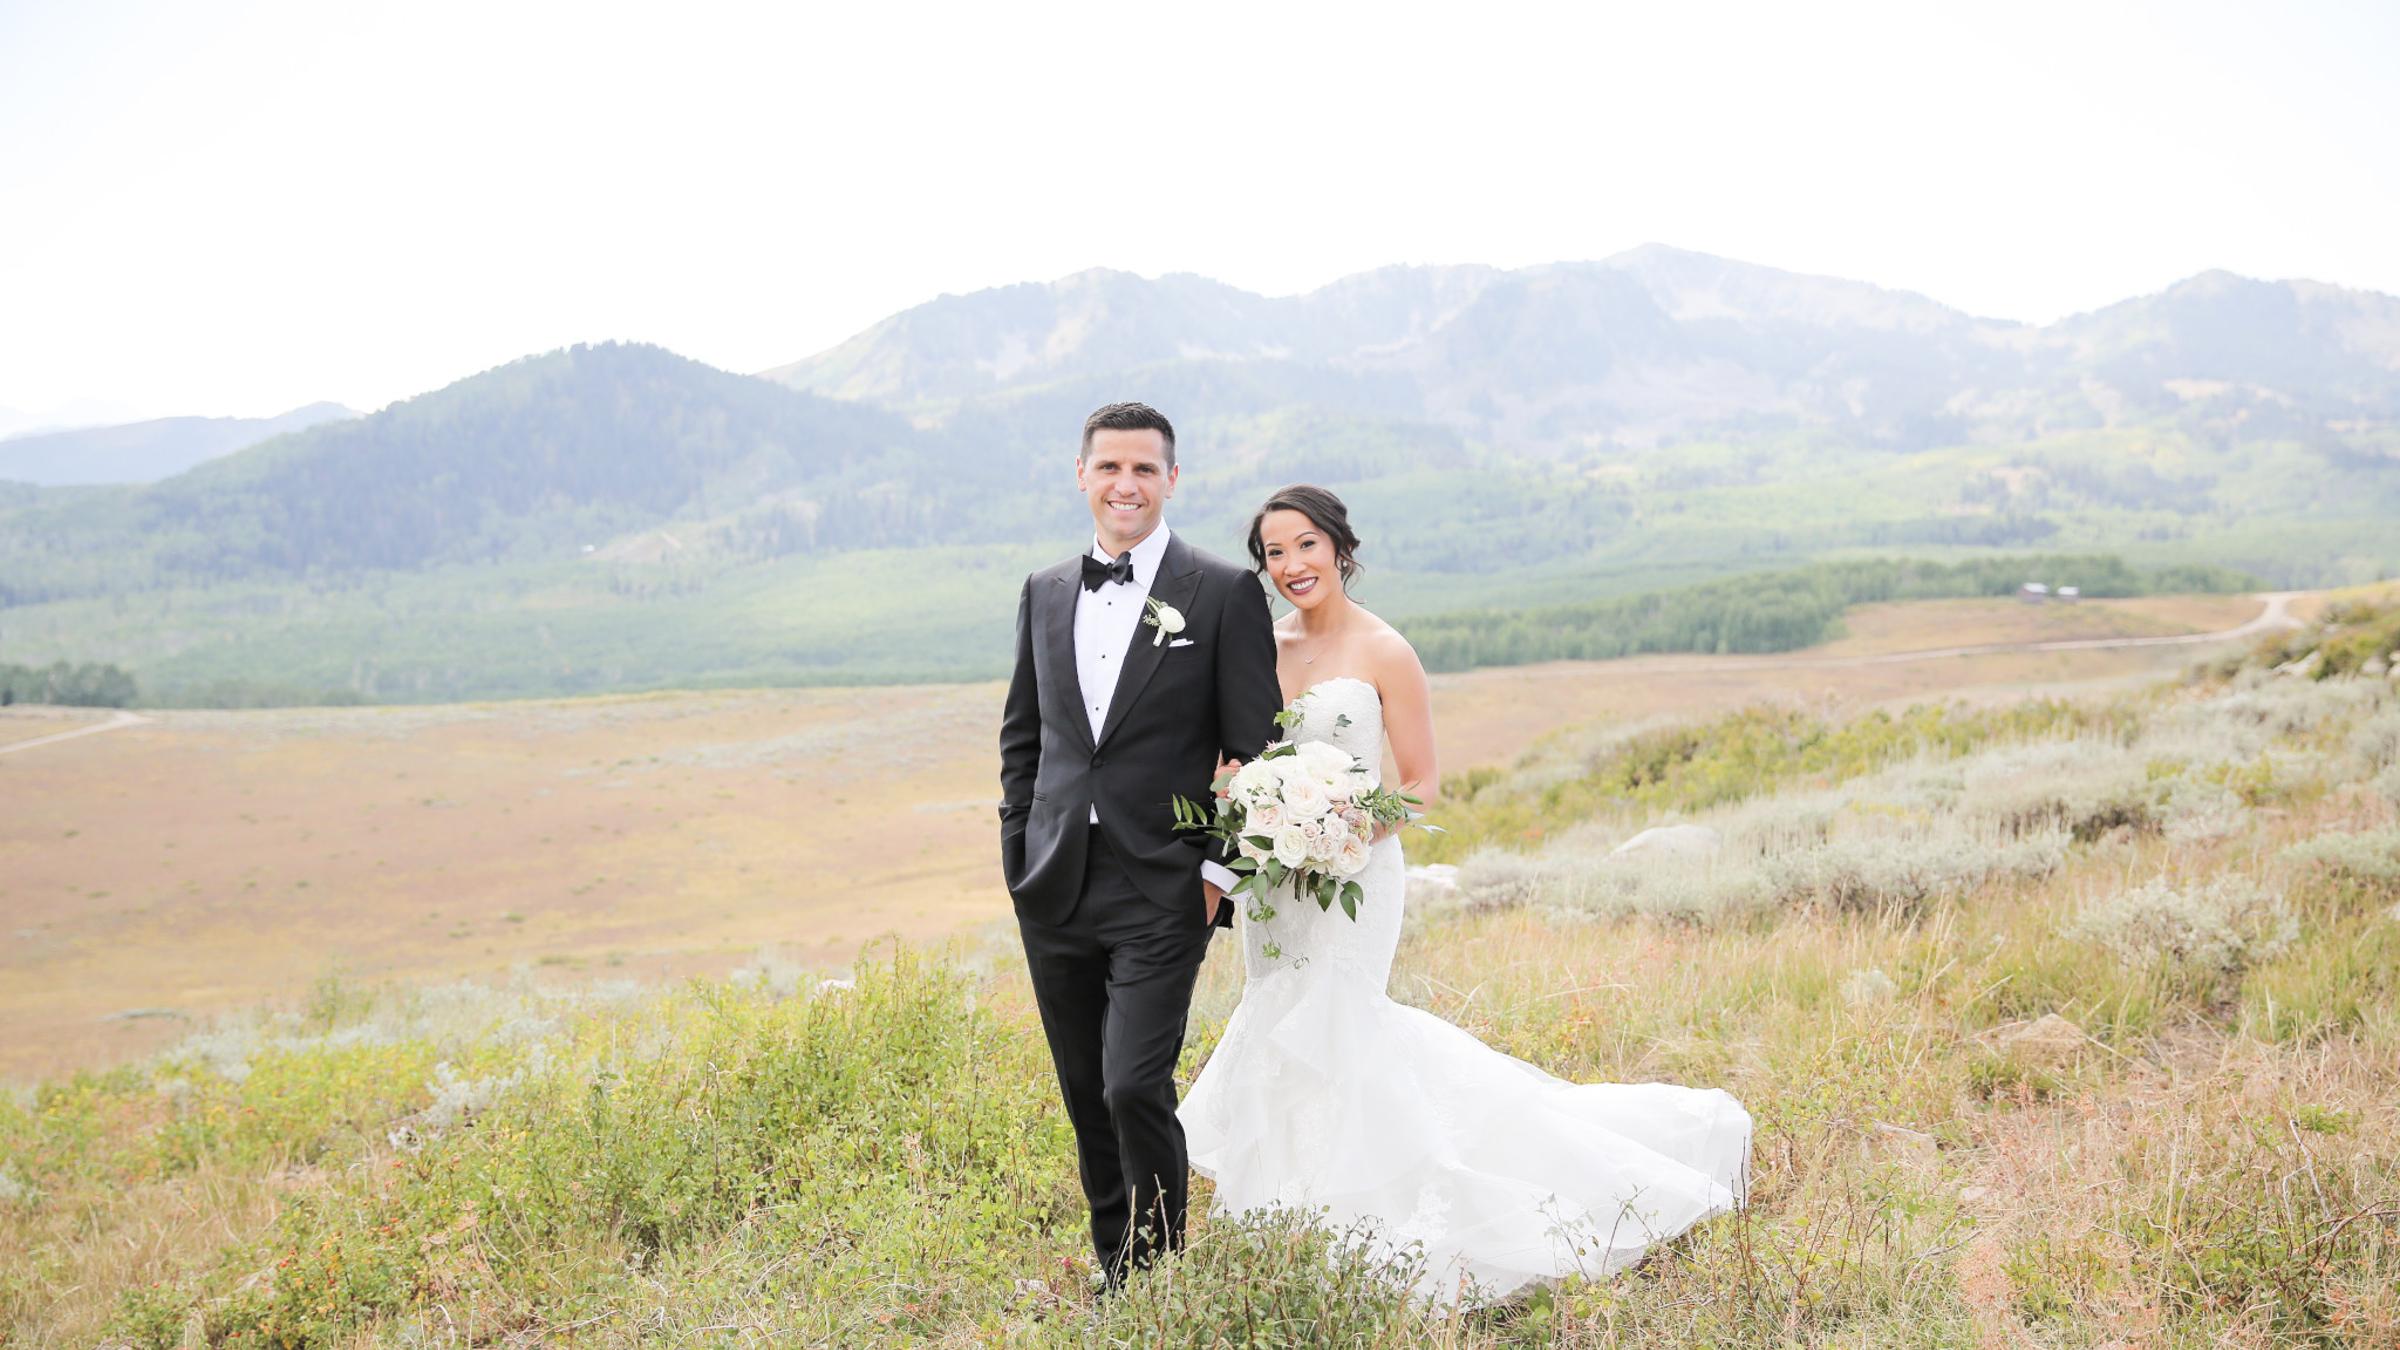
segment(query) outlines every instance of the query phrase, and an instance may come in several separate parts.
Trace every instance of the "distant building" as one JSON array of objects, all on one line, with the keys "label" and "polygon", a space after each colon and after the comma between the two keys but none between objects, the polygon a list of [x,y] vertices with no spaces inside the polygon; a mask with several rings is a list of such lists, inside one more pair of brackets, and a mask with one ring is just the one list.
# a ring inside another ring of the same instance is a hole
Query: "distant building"
[{"label": "distant building", "polygon": [[2051,598],[2050,588],[2044,583],[2029,581],[2022,585],[2018,594],[2020,600],[2031,603],[2041,603]]},{"label": "distant building", "polygon": [[2080,599],[2080,587],[2068,586],[2061,586],[2055,592],[2055,598],[2063,602],[2071,602]]}]

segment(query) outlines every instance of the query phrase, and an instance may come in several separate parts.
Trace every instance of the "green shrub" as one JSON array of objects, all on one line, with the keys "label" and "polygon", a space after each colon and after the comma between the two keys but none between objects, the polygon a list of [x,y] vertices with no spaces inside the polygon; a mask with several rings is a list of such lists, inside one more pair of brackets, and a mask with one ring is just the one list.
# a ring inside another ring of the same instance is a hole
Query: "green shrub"
[{"label": "green shrub", "polygon": [[2355,673],[2379,656],[2388,662],[2400,647],[2400,605],[2386,608],[2346,607],[2329,612],[2322,639],[2316,647],[2319,659],[2310,674],[2320,680]]},{"label": "green shrub", "polygon": [[169,1169],[190,1168],[206,1158],[240,1168],[312,1162],[344,1143],[379,1142],[388,1123],[425,1100],[431,1053],[425,1046],[407,1043],[323,1043],[265,1050],[250,1060],[238,1080],[199,1072],[164,1078],[177,1114],[156,1136],[161,1165]]},{"label": "green shrub", "polygon": [[107,1335],[139,1350],[172,1350],[183,1343],[184,1331],[193,1310],[189,1296],[178,1290],[150,1286],[128,1289],[119,1295],[116,1309],[106,1326]]},{"label": "green shrub", "polygon": [[[1413,1250],[1378,1253],[1374,1230],[1368,1225],[1330,1232],[1299,1213],[1277,1211],[1207,1224],[1180,1255],[1131,1280],[1122,1292],[1103,1303],[1088,1336],[1102,1344],[1122,1346],[1208,1345],[1276,1350],[1291,1346],[1415,1347],[1437,1340],[1447,1318],[1413,1301],[1409,1291],[1425,1272],[1421,1254]],[[1076,1344],[1086,1338],[1080,1330],[1059,1340]]]},{"label": "green shrub", "polygon": [[[612,1269],[666,1264],[748,1225],[768,1224],[777,1239],[813,1257],[791,1276],[799,1296],[873,1285],[892,1269],[936,1270],[965,1289],[1005,1280],[1012,1249],[975,1235],[1053,1229],[1073,1210],[1066,1129],[1037,1035],[980,1011],[964,973],[906,955],[862,968],[854,987],[802,1000],[771,1000],[727,984],[702,984],[655,1010],[651,1024],[596,1020],[455,1127],[360,1178],[303,1197],[285,1210],[263,1259],[274,1278],[214,1302],[211,1334],[303,1342],[334,1339],[448,1298],[531,1328],[598,1298]],[[945,1299],[919,1299],[895,1327],[940,1324]]]}]

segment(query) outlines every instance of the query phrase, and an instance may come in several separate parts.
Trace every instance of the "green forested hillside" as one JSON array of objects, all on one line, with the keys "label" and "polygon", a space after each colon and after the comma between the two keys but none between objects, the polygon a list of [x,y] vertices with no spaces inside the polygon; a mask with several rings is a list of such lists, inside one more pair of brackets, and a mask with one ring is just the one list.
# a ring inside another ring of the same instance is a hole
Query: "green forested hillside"
[{"label": "green forested hillside", "polygon": [[1421,635],[1436,665],[1670,649],[1757,649],[1816,640],[1852,593],[1821,574],[1622,602],[1718,579],[1860,560],[1988,565],[1976,586],[2014,585],[2030,554],[2110,557],[2134,568],[2215,567],[2286,587],[2355,583],[2400,571],[2400,387],[2386,331],[2400,331],[2400,300],[2302,283],[2210,276],[2037,331],[1975,319],[1915,297],[1665,249],[1529,270],[1395,268],[1279,300],[1199,281],[1100,274],[931,302],[766,381],[716,370],[650,346],[606,344],[529,357],[358,420],[290,435],[146,488],[0,488],[0,662],[119,664],[161,702],[488,697],[719,683],[977,678],[1001,672],[1017,577],[1079,546],[1090,526],[1072,480],[1077,427],[1092,406],[1130,396],[1155,402],[1178,421],[1184,478],[1168,518],[1199,544],[1238,558],[1253,504],[1295,480],[1339,490],[1366,545],[1362,600]]},{"label": "green forested hillside", "polygon": [[777,547],[832,551],[923,529],[931,515],[894,488],[920,466],[922,444],[899,419],[864,408],[828,402],[709,368],[653,347],[577,348],[516,362],[365,418],[285,436],[148,488],[75,495],[13,516],[0,556],[18,602],[272,578],[340,581],[370,572],[572,555],[580,544],[676,518],[721,513]]}]

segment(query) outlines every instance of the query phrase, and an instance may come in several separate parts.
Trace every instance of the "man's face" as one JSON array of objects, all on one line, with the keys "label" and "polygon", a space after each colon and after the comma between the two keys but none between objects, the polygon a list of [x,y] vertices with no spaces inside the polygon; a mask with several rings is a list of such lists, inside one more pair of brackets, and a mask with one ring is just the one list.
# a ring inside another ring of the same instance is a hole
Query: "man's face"
[{"label": "man's face", "polygon": [[1099,542],[1112,556],[1123,553],[1146,538],[1158,526],[1165,502],[1173,496],[1179,469],[1169,466],[1165,438],[1155,429],[1102,429],[1092,435],[1089,451],[1077,460],[1077,483],[1089,502]]}]

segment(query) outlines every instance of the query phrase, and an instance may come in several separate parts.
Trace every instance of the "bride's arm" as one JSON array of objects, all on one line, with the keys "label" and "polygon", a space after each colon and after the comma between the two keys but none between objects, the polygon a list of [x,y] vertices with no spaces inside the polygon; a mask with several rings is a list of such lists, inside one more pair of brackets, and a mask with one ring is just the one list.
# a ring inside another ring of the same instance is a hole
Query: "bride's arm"
[{"label": "bride's arm", "polygon": [[[1376,681],[1383,704],[1386,738],[1399,778],[1398,791],[1421,798],[1429,810],[1439,788],[1429,681],[1412,647],[1395,633],[1389,639],[1387,651],[1380,653]],[[1377,831],[1378,841],[1391,831],[1387,828]]]}]

